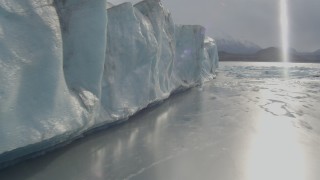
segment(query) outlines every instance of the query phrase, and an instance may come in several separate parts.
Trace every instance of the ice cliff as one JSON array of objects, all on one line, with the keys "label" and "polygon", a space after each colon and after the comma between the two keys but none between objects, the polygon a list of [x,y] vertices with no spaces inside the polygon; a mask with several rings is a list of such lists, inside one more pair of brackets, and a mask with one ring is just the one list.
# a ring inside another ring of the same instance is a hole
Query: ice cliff
[{"label": "ice cliff", "polygon": [[0,0],[0,168],[29,156],[67,142],[79,137],[85,132],[100,126],[105,125],[125,119],[154,102],[161,101],[177,90],[194,86],[212,78],[218,63],[217,49],[214,40],[205,36],[205,30],[202,26],[180,25],[175,25],[169,12],[164,8],[159,0],[146,0],[134,5],[128,3],[113,5],[103,0],[48,0],[44,1],[32,0],[25,1],[17,0]]}]

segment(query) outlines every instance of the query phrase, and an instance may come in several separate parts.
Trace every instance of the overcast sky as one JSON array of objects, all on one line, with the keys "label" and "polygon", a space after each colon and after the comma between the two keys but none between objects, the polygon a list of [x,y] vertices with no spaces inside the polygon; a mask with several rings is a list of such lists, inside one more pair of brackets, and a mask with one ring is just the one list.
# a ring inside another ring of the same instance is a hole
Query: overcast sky
[{"label": "overcast sky", "polygon": [[[175,23],[180,24],[199,24],[206,27],[208,35],[214,37],[231,37],[235,39],[251,41],[263,47],[278,46],[280,42],[279,11],[279,0],[162,0],[164,5],[171,11]],[[320,48],[320,0],[289,0],[290,30],[291,46],[300,51],[313,51]],[[111,3],[116,4],[127,1],[125,0],[110,0]],[[135,3],[141,0],[126,0]]]}]

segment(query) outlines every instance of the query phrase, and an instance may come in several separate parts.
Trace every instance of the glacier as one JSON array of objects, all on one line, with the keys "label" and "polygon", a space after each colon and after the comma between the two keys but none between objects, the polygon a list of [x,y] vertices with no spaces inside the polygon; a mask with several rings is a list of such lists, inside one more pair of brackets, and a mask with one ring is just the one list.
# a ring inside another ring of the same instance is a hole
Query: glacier
[{"label": "glacier", "polygon": [[173,93],[202,83],[214,77],[218,62],[217,48],[213,39],[205,36],[205,28],[194,25],[175,25],[170,13],[159,0],[146,0],[136,4],[126,3],[115,5],[109,3],[105,0],[67,0],[63,1],[55,0],[40,1],[36,0],[23,1],[17,0],[0,0],[0,148],[0,168],[38,154],[44,151],[72,141],[92,129],[124,120],[153,103],[159,102],[167,98]]}]

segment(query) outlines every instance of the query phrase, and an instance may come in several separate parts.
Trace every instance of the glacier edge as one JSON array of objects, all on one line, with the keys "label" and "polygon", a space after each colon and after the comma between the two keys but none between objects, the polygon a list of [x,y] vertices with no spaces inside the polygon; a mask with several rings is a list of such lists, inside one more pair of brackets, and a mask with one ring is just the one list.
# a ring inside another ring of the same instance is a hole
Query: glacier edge
[{"label": "glacier edge", "polygon": [[215,70],[218,66],[218,55],[216,45],[213,39],[205,36],[205,28],[193,25],[175,25],[169,12],[158,0],[146,0],[134,5],[130,3],[125,3],[118,5],[112,5],[105,0],[86,0],[80,1],[68,0],[64,1],[50,0],[46,3],[53,5],[42,4],[35,0],[24,2],[17,0],[2,0],[0,4],[0,23],[0,106],[0,168],[18,161],[23,158],[71,141],[89,130],[123,120],[154,103],[166,99],[174,92],[197,85],[211,79],[215,76]]}]

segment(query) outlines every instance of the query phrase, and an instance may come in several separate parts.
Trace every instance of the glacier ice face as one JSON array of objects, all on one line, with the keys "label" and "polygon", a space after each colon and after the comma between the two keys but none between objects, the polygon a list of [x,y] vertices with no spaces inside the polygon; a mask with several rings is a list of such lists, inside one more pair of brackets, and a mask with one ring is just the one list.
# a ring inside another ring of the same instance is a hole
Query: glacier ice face
[{"label": "glacier ice face", "polygon": [[214,77],[215,73],[215,69],[219,68],[218,67],[219,58],[218,55],[218,51],[217,46],[215,40],[209,37],[205,37],[204,42],[203,57],[202,62],[201,75],[202,81],[206,81]]},{"label": "glacier ice face", "polygon": [[[51,6],[49,0],[44,3],[36,0],[24,1],[16,0],[0,1],[0,91],[0,154],[2,153],[50,139],[64,134],[80,127],[83,122],[80,115],[82,110],[77,100],[70,94],[64,78],[63,66],[62,41],[59,20],[55,8]],[[3,159],[0,155],[0,163]]]},{"label": "glacier ice face", "polygon": [[106,38],[107,18],[105,9],[106,5],[106,1],[100,0],[91,1],[89,0],[82,1],[70,0],[63,1],[55,0],[55,5],[58,12],[61,28],[63,47],[63,67],[66,80],[69,88],[75,91],[79,91],[79,89],[84,89],[91,92],[99,98],[101,89],[101,81],[103,73],[103,67],[105,60]]},{"label": "glacier ice face", "polygon": [[169,96],[170,93],[173,89],[172,78],[173,64],[175,56],[175,37],[174,30],[175,26],[172,19],[171,15],[168,10],[164,8],[159,0],[146,0],[139,3],[138,2],[135,6],[139,11],[149,19],[152,25],[155,37],[158,43],[157,51],[156,56],[157,60],[154,62],[155,64],[152,71],[154,72],[152,80],[154,84],[155,88],[152,92],[153,99],[162,99]]},{"label": "glacier ice face", "polygon": [[201,62],[203,54],[204,48],[204,34],[205,30],[202,26],[186,25],[176,25],[175,33],[176,39],[176,60],[174,66],[174,70],[175,76],[179,83],[185,86],[189,86],[195,84],[200,83],[201,79],[200,76],[201,66]]},{"label": "glacier ice face", "polygon": [[172,74],[175,57],[175,43],[174,24],[168,11],[157,1],[142,1],[134,6],[130,3],[124,3],[113,7],[108,10],[109,25],[108,26],[108,42],[104,76],[104,81],[102,97],[102,106],[104,107],[105,113],[115,119],[126,118],[151,103],[168,97],[174,88]]},{"label": "glacier ice face", "polygon": [[219,60],[217,47],[214,40],[209,37],[205,37],[205,28],[201,26],[197,25],[176,25],[175,33],[176,39],[176,56],[174,65],[175,83],[175,87],[182,88],[193,86],[209,80],[213,78],[215,74],[215,69],[218,68],[218,62]]},{"label": "glacier ice face", "polygon": [[145,17],[129,3],[125,3],[120,5],[113,7],[108,10],[108,16],[109,20],[107,40],[108,44],[106,52],[107,56],[106,57],[105,68],[103,80],[102,95],[102,106],[109,115],[115,119],[124,118],[136,112],[140,109],[147,106],[150,102],[154,101],[153,92],[158,90],[154,81],[155,75],[154,71],[155,65],[160,60],[157,55],[158,49],[158,44],[153,32],[153,28],[149,20]]},{"label": "glacier ice face", "polygon": [[108,2],[107,1],[106,6],[107,9],[113,7],[114,5],[112,3]]},{"label": "glacier ice face", "polygon": [[214,40],[204,36],[204,28],[200,26],[175,26],[169,13],[158,0],[147,0],[134,5],[128,3],[112,6],[104,0],[67,0],[63,1],[55,0],[40,1],[36,0],[23,1],[17,0],[1,0],[0,5],[0,144],[0,167],[11,161],[29,154],[49,148],[61,143],[75,138],[90,129],[128,117],[152,103],[165,99],[174,91],[180,88],[193,86],[213,77],[214,71],[218,64],[217,49]]},{"label": "glacier ice face", "polygon": [[207,51],[209,60],[211,63],[209,67],[211,67],[210,71],[213,75],[215,72],[215,68],[216,70],[219,66],[219,57],[217,52],[218,52],[217,46],[215,40],[209,37],[206,37],[204,41],[205,45],[205,50]]},{"label": "glacier ice face", "polygon": [[[10,0],[0,2],[0,14],[4,14],[0,18],[0,52],[0,81],[1,85],[0,116],[1,137],[0,144],[0,164],[4,161],[8,161],[17,156],[21,156],[64,141],[79,134],[94,124],[92,116],[93,112],[88,111],[86,106],[97,106],[99,101],[106,44],[106,13],[103,1],[88,2],[79,4],[72,1],[64,1],[66,4],[55,4],[51,1],[41,1],[32,0],[28,1]],[[23,148],[16,154],[5,153],[19,148]],[[37,144],[50,140],[52,143],[43,143],[45,147],[37,146]],[[32,144],[37,148],[29,148]]]},{"label": "glacier ice face", "polygon": [[107,4],[106,0],[84,0],[80,1],[76,0],[68,0],[62,1],[58,0],[54,0],[54,4],[57,10],[61,29],[63,46],[63,68],[66,81],[68,87],[80,100],[80,101],[87,111],[84,115],[88,122],[86,126],[90,127],[95,124],[95,119],[99,114],[101,91],[101,85],[104,68],[106,44],[107,20],[106,8]]}]

